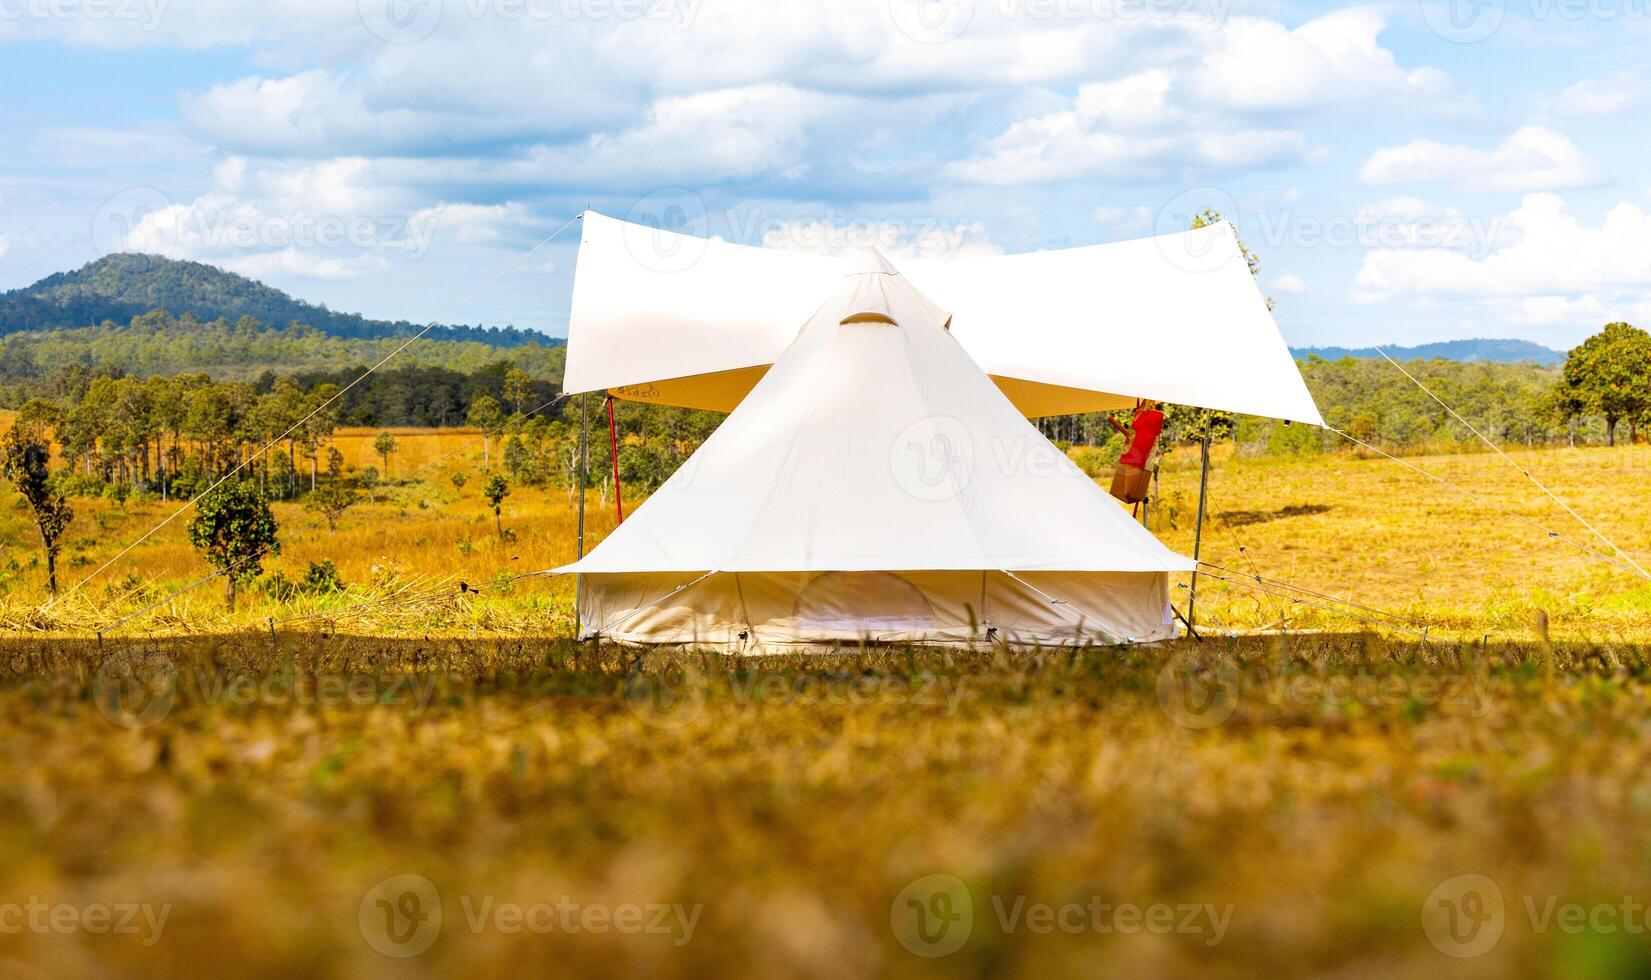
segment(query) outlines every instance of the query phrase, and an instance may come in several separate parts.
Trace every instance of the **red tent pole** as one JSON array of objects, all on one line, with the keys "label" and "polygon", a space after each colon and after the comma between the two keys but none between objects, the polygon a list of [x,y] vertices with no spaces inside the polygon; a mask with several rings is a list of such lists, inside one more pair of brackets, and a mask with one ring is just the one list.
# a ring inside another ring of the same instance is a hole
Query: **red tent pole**
[{"label": "red tent pole", "polygon": [[623,523],[624,516],[620,482],[616,424],[615,417],[614,400],[611,394],[606,397],[607,414],[610,427],[610,441],[613,479],[618,523]]}]

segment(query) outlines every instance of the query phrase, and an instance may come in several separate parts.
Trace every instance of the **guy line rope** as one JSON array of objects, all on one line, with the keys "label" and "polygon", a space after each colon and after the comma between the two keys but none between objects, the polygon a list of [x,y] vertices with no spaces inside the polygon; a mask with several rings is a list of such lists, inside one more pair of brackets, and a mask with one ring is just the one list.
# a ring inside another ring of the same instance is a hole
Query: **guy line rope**
[{"label": "guy line rope", "polygon": [[1235,570],[1209,562],[1199,562],[1203,566],[1235,577],[1252,580],[1256,584],[1271,589],[1300,594],[1327,602],[1335,603],[1360,611],[1370,617],[1390,621],[1406,627],[1426,627],[1402,615],[1373,606],[1321,592],[1277,579],[1265,577],[1258,573]]},{"label": "guy line rope", "polygon": [[[1260,580],[1260,573],[1253,558],[1250,554],[1244,536],[1239,530],[1239,526],[1214,510],[1215,504],[1210,497],[1207,481],[1205,481],[1204,492],[1211,516],[1225,527],[1231,535],[1240,555],[1249,567],[1249,573]],[[1288,608],[1281,606],[1278,611],[1280,624],[1287,622]],[[1258,599],[1257,605],[1258,611],[1262,608]]]},{"label": "guy line rope", "polygon": [[351,389],[467,304],[578,221],[582,215],[576,215],[512,261],[445,311],[430,321],[420,330],[290,427],[243,460],[206,489],[189,500],[79,581],[67,591],[51,599],[38,610],[43,613],[79,591],[83,586],[180,515],[192,508],[202,497],[218,488]]},{"label": "guy line rope", "polygon": [[[1651,580],[1651,575],[1631,556],[1551,490],[1526,468],[1522,466],[1391,356],[1380,345],[1371,345],[1381,356],[1454,418],[1517,470],[1571,517],[1583,526],[1620,557],[1614,558],[1572,540],[1534,521],[1496,506],[1478,495],[1365,443],[1325,423],[1323,428],[1408,467],[1436,481],[1468,494],[1505,514],[1537,527],[1549,535],[1642,578]],[[1353,326],[1331,305],[1330,314],[1351,330]],[[1237,226],[1228,222],[1237,238]]]},{"label": "guy line rope", "polygon": [[1332,606],[1312,599],[1295,596],[1279,591],[1273,591],[1265,584],[1255,584],[1243,580],[1209,572],[1203,573],[1214,579],[1254,590],[1295,603],[1310,605],[1324,610],[1380,627],[1417,636],[1425,640],[1429,639],[1426,631],[1398,625],[1379,619]]},{"label": "guy line rope", "polygon": [[1505,516],[1528,525],[1542,531],[1548,536],[1631,574],[1651,580],[1651,575],[1636,564],[1628,564],[1609,554],[1600,551],[1550,528],[1533,519],[1509,510],[1468,488],[1454,483],[1327,424],[1323,427],[1359,446],[1406,467],[1432,480],[1466,495]]},{"label": "guy line rope", "polygon": [[1493,450],[1522,474],[1568,514],[1590,531],[1639,573],[1643,577],[1651,578],[1644,568],[1628,554],[1577,512],[1539,480],[1526,468],[1522,466],[1466,419],[1459,414],[1421,381],[1414,376],[1380,346],[1374,346],[1376,350],[1391,364],[1452,416],[1466,427],[1482,442]]}]

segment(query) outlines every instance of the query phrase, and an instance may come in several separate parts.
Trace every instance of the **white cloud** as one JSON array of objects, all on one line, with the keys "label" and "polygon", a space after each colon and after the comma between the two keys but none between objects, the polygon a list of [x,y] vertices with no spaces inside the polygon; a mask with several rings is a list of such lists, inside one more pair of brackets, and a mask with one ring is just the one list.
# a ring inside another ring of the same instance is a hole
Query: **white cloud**
[{"label": "white cloud", "polygon": [[1307,283],[1299,277],[1292,274],[1285,274],[1272,279],[1269,284],[1269,288],[1273,291],[1288,294],[1303,294],[1309,291]]},{"label": "white cloud", "polygon": [[[165,0],[172,6],[150,43],[263,43],[280,36],[264,63],[320,66],[281,77],[255,77],[219,84],[184,100],[184,117],[191,132],[229,152],[317,158],[361,155],[423,157],[450,184],[490,172],[509,180],[567,177],[585,189],[630,189],[662,180],[711,181],[766,175],[800,187],[812,185],[806,163],[834,154],[850,175],[876,175],[879,163],[860,169],[854,145],[876,139],[871,127],[826,127],[814,113],[829,103],[881,103],[907,151],[909,172],[933,176],[936,160],[910,148],[916,133],[929,134],[927,152],[951,159],[971,155],[945,141],[971,132],[919,103],[946,99],[953,112],[971,112],[1001,134],[987,155],[1047,157],[1032,170],[1052,175],[1095,172],[1070,160],[1088,153],[1138,174],[1264,167],[1307,157],[1304,138],[1276,124],[1228,118],[1219,108],[1262,111],[1448,96],[1453,84],[1434,68],[1403,68],[1378,41],[1384,18],[1364,8],[1325,16],[1291,30],[1270,19],[1229,16],[1232,4],[970,3],[964,30],[944,43],[928,43],[922,23],[908,22],[909,0],[850,0],[802,7],[755,0],[673,0],[642,4],[644,16],[580,13],[594,6],[562,3],[442,3],[440,27],[412,44],[384,44],[367,26],[376,5],[327,5],[312,18],[236,10],[230,0]],[[697,146],[684,131],[745,110],[727,100],[787,92],[794,117],[776,105],[749,126],[733,120]],[[1028,105],[1076,89],[1069,121]],[[1124,146],[1118,136],[1165,133],[1169,145]],[[272,0],[276,8],[306,0]]]},{"label": "white cloud", "polygon": [[1455,113],[1473,106],[1446,72],[1430,67],[1405,69],[1377,40],[1386,20],[1375,7],[1358,7],[1322,16],[1292,30],[1275,21],[1255,18],[1235,18],[1218,36],[1220,47],[1205,55],[1192,83],[1200,97],[1222,105],[1249,110],[1298,110],[1373,101],[1401,102],[1418,108]]},{"label": "white cloud", "polygon": [[420,228],[429,227],[436,238],[470,245],[499,243],[511,235],[536,226],[524,206],[516,201],[503,204],[488,205],[472,204],[441,204],[416,211],[409,220],[409,226]]},{"label": "white cloud", "polygon": [[52,151],[66,163],[79,162],[105,168],[111,160],[130,166],[149,166],[201,157],[209,151],[208,146],[187,136],[172,124],[153,123],[133,126],[79,126],[54,128],[44,133]]},{"label": "white cloud", "polygon": [[1324,16],[1291,30],[1272,20],[1236,17],[1222,30],[1189,39],[1163,63],[1108,80],[1082,83],[1068,106],[1019,119],[985,142],[974,155],[953,162],[941,173],[957,181],[999,185],[1082,179],[1130,180],[1251,170],[1323,160],[1325,154],[1297,130],[1260,122],[1267,114],[1385,102],[1413,106],[1420,102],[1455,112],[1468,105],[1449,76],[1432,68],[1404,69],[1377,40],[1385,21],[1373,8],[1359,8]]},{"label": "white cloud", "polygon": [[614,134],[600,133],[572,146],[536,146],[522,159],[497,168],[497,177],[548,180],[574,184],[652,189],[675,183],[701,184],[768,174],[794,178],[806,172],[812,158],[809,152],[809,130],[851,100],[780,85],[762,85],[661,99],[653,105],[640,125]]},{"label": "white cloud", "polygon": [[1582,187],[1598,183],[1603,177],[1594,162],[1566,137],[1541,124],[1530,124],[1517,130],[1494,149],[1487,150],[1420,139],[1404,145],[1378,149],[1360,169],[1359,178],[1366,184],[1377,185],[1430,181],[1452,181],[1464,188],[1519,191]]},{"label": "white cloud", "polygon": [[352,85],[346,73],[312,70],[281,78],[252,77],[213,86],[200,95],[184,97],[182,111],[183,123],[194,134],[226,150],[263,155],[324,157],[357,154],[422,153],[441,152],[487,140],[521,139],[592,119],[571,119],[565,114],[541,114],[529,120],[512,112],[487,111],[475,106],[448,106],[453,100],[405,99],[403,92],[381,90],[385,87]]},{"label": "white cloud", "polygon": [[1551,111],[1561,116],[1599,116],[1615,114],[1643,104],[1645,100],[1645,84],[1635,71],[1622,71],[1602,78],[1582,80],[1567,87],[1551,104]]},{"label": "white cloud", "polygon": [[1011,185],[1089,178],[1123,181],[1146,179],[1185,169],[1211,173],[1301,162],[1311,155],[1304,136],[1292,130],[1252,129],[1209,133],[1194,125],[1181,132],[1154,134],[1126,134],[1090,127],[1077,111],[1063,111],[1016,123],[986,143],[983,154],[947,164],[942,176],[967,183]]},{"label": "white cloud", "polygon": [[[903,0],[849,0],[817,5],[775,4],[766,0],[663,0],[639,4],[646,16],[583,13],[606,5],[539,2],[512,4],[433,0],[441,14],[439,28],[413,43],[384,44],[365,24],[384,2],[323,4],[313,13],[234,15],[230,0],[132,0],[171,5],[159,28],[146,35],[110,30],[131,43],[246,43],[276,35],[282,44],[265,62],[309,67],[288,77],[254,77],[215,86],[185,102],[191,129],[230,150],[326,156],[443,147],[492,140],[560,142],[594,130],[611,131],[633,125],[658,101],[713,91],[775,85],[892,99],[942,92],[977,94],[1013,86],[1068,85],[1093,78],[1099,65],[1113,73],[1158,60],[1173,60],[1208,44],[1213,33],[1199,17],[1079,15],[1080,6],[1051,17],[1020,9],[1022,4],[974,3],[966,31],[944,43],[929,43],[902,30]],[[316,6],[303,0],[274,0],[271,6]],[[415,16],[431,8],[408,5]]]},{"label": "white cloud", "polygon": [[1564,201],[1554,193],[1529,194],[1505,219],[1511,242],[1479,258],[1448,248],[1374,249],[1367,253],[1355,280],[1355,299],[1369,303],[1397,298],[1470,300],[1525,324],[1577,323],[1647,309],[1651,301],[1651,215],[1632,203],[1619,203],[1606,214],[1598,228],[1585,227],[1565,209]]},{"label": "white cloud", "polygon": [[9,249],[9,242],[5,236],[0,236],[0,257],[3,257]]},{"label": "white cloud", "polygon": [[192,130],[220,146],[246,152],[277,155],[336,154],[405,146],[429,135],[418,114],[405,111],[369,112],[359,93],[344,90],[345,76],[318,69],[284,78],[245,78],[231,83],[215,85],[199,97],[185,97],[182,116]]},{"label": "white cloud", "polygon": [[228,269],[251,278],[263,280],[293,277],[334,281],[353,279],[366,274],[383,271],[389,264],[383,257],[375,255],[360,255],[344,257],[319,255],[291,247],[277,251],[221,260],[219,264]]},{"label": "white cloud", "polygon": [[1174,76],[1166,69],[1150,69],[1113,82],[1087,84],[1080,87],[1075,102],[1077,117],[1087,128],[1104,127],[1116,129],[1162,129],[1176,124],[1182,116],[1180,110],[1169,104],[1169,95]]},{"label": "white cloud", "polygon": [[1091,219],[1094,223],[1108,227],[1119,234],[1144,233],[1150,230],[1153,224],[1153,211],[1145,205],[1139,205],[1131,209],[1102,205],[1095,208],[1091,213]]},{"label": "white cloud", "polygon": [[1604,322],[1607,317],[1606,307],[1599,297],[1591,295],[1576,298],[1552,295],[1521,298],[1506,305],[1503,312],[1512,323],[1529,326],[1547,326],[1583,323],[1594,325]]},{"label": "white cloud", "polygon": [[[537,87],[522,78],[488,78],[503,67],[495,58],[466,68],[472,77],[454,80],[451,92],[428,91],[429,78],[407,81],[399,62],[387,55],[371,62],[364,78],[341,71],[316,69],[278,78],[250,77],[216,85],[183,100],[182,119],[192,133],[230,151],[258,154],[320,157],[367,153],[430,153],[495,141],[516,142],[586,130],[634,117],[641,110],[632,99],[616,99],[601,92],[598,79],[576,99],[548,99],[544,91],[569,92],[567,77],[540,79]],[[515,100],[498,101],[500,89],[519,95]],[[443,74],[439,64],[427,62],[429,74]],[[560,64],[564,73],[576,70],[574,65]]]},{"label": "white cloud", "polygon": [[231,156],[214,169],[212,190],[188,202],[170,202],[144,194],[130,200],[111,199],[131,212],[109,215],[111,226],[125,230],[111,248],[206,261],[257,276],[283,276],[343,280],[388,268],[388,257],[423,258],[435,241],[466,246],[488,246],[538,229],[521,203],[480,204],[444,202],[420,208],[410,206],[415,196],[386,176],[384,165],[359,156],[299,164],[259,163]]}]

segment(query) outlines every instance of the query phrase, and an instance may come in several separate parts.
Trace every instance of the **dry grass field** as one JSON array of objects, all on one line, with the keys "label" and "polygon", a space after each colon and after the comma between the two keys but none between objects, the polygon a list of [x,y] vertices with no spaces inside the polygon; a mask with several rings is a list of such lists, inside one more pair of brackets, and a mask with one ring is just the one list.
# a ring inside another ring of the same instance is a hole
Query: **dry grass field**
[{"label": "dry grass field", "polygon": [[[1486,631],[1526,634],[1534,609],[1546,609],[1557,632],[1598,639],[1651,636],[1651,583],[1546,533],[1544,527],[1602,554],[1610,549],[1504,460],[1488,453],[1406,458],[1408,462],[1478,495],[1477,499],[1388,460],[1347,455],[1236,458],[1224,446],[1215,452],[1202,557],[1216,565],[1302,586],[1381,609],[1447,637],[1480,639]],[[219,582],[207,583],[124,627],[132,635],[188,633],[252,626],[395,594],[452,585],[453,601],[420,603],[374,620],[375,629],[546,635],[570,631],[571,583],[541,576],[494,588],[493,583],[575,558],[575,502],[567,489],[517,487],[504,502],[502,520],[512,539],[501,542],[481,491],[483,452],[476,431],[393,430],[400,445],[388,468],[389,484],[341,515],[336,530],[297,504],[275,504],[285,542],[264,566],[297,580],[310,562],[331,558],[352,593],[322,600],[301,597],[282,603],[251,595],[226,615]],[[44,567],[27,567],[39,550],[25,510],[0,511],[0,627],[89,635],[210,572],[183,533],[189,514],[180,516],[44,614]],[[1651,475],[1651,446],[1515,452],[1512,457],[1632,556],[1651,556],[1651,513],[1645,488]],[[81,501],[61,560],[66,590],[179,507],[175,501]],[[1200,583],[1199,620],[1218,629],[1345,628],[1362,624],[1307,604],[1294,604],[1206,577]],[[1191,554],[1197,490],[1197,452],[1182,448],[1165,461],[1154,528],[1172,548]],[[375,430],[345,430],[336,443],[351,466],[384,468],[371,446]],[[587,540],[597,542],[616,521],[611,498],[594,492],[587,499]],[[458,582],[484,591],[458,599]],[[469,478],[461,491],[449,479],[460,470]]]},{"label": "dry grass field", "polygon": [[[206,572],[175,521],[50,611],[23,512],[0,510],[5,638],[0,639],[0,976],[517,977],[529,975],[1010,976],[1626,976],[1651,974],[1651,591],[1636,579],[1390,462],[1348,456],[1242,459],[1218,452],[1203,557],[1406,615],[1428,626],[1430,642],[1205,579],[1199,621],[1257,635],[1025,656],[868,650],[807,659],[650,658],[567,641],[570,584],[543,577],[502,581],[573,557],[573,517],[565,491],[518,488],[504,503],[505,543],[479,493],[480,445],[344,514],[337,529],[295,535],[268,567],[298,578],[310,560],[333,558],[350,592],[277,604],[251,590],[229,614],[214,582],[96,641],[92,631]],[[1631,555],[1651,555],[1646,446],[1515,454]],[[1581,542],[1586,533],[1493,455],[1416,458],[1411,461]],[[80,502],[64,580],[74,583],[170,511],[161,502]],[[1189,551],[1197,460],[1183,450],[1163,470],[1165,540]],[[270,634],[267,621],[447,584],[451,593],[368,616],[291,623]],[[405,432],[390,472],[399,479],[475,435]],[[342,447],[357,465],[376,464],[370,433],[347,433]],[[612,502],[591,497],[592,538],[612,527]],[[313,519],[296,506],[278,506],[287,532]],[[1536,610],[1549,614],[1552,643],[1532,635]],[[456,465],[472,474],[462,492],[448,478]]]}]

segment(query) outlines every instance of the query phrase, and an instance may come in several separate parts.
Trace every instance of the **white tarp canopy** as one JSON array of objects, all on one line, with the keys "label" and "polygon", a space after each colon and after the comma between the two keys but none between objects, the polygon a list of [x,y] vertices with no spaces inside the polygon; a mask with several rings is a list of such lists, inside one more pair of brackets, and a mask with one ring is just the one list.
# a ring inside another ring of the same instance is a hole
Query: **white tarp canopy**
[{"label": "white tarp canopy", "polygon": [[558,570],[584,576],[583,618],[591,630],[618,639],[652,642],[814,643],[865,638],[910,641],[967,639],[977,626],[1018,642],[1159,638],[1170,635],[1166,573],[1192,570],[1193,562],[1168,550],[1028,422],[945,328],[947,316],[875,253],[855,272],[839,272],[789,330],[789,346],[725,421],[654,495],[582,560]]},{"label": "white tarp canopy", "polygon": [[[1227,224],[1205,228],[1133,241],[1053,251],[942,261],[903,261],[900,268],[913,286],[950,317],[950,333],[1025,417],[1125,408],[1141,398],[1322,425],[1322,420]],[[852,264],[847,260],[745,246],[671,233],[586,212],[574,284],[565,391],[601,391],[637,401],[730,411],[749,393]]]}]

